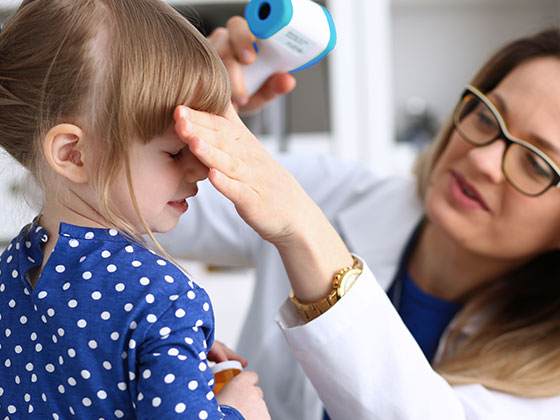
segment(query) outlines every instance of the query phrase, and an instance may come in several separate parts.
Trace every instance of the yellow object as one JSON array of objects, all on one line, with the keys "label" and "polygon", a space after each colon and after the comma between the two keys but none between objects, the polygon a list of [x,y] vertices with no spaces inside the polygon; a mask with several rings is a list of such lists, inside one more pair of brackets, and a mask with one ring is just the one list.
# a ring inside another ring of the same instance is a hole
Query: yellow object
[{"label": "yellow object", "polygon": [[226,384],[237,375],[242,372],[243,368],[240,362],[235,360],[229,360],[229,361],[218,363],[211,367],[214,374],[215,379],[214,392],[215,394],[219,393]]},{"label": "yellow object", "polygon": [[327,296],[314,302],[300,302],[295,296],[292,289],[289,296],[300,315],[305,322],[309,322],[328,310],[340,299],[345,295],[352,286],[362,272],[362,268],[358,259],[353,256],[354,264],[344,268],[337,272],[333,277],[332,288]]}]

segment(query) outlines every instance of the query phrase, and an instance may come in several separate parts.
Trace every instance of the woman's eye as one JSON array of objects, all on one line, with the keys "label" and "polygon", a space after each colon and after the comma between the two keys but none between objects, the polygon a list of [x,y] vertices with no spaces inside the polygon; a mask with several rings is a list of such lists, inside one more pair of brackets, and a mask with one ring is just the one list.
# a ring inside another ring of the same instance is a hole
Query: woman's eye
[{"label": "woman's eye", "polygon": [[526,156],[527,170],[531,173],[533,177],[547,178],[548,179],[551,175],[550,171],[548,167],[542,160],[531,153],[527,153]]},{"label": "woman's eye", "polygon": [[493,131],[497,129],[497,123],[495,119],[492,114],[488,114],[487,112],[480,111],[477,113],[478,121],[479,125],[487,130],[489,130]]}]

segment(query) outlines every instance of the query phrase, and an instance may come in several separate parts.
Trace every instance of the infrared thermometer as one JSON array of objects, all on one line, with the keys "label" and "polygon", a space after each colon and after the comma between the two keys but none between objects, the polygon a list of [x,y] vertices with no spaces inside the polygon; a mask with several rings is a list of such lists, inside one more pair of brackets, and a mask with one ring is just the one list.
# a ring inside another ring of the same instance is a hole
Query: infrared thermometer
[{"label": "infrared thermometer", "polygon": [[245,9],[245,15],[249,28],[257,39],[255,46],[257,57],[256,61],[248,66],[242,66],[243,76],[249,95],[253,95],[271,75],[278,72],[295,72],[310,67],[321,60],[334,48],[337,38],[334,22],[330,14],[325,8],[311,0],[250,0]]}]

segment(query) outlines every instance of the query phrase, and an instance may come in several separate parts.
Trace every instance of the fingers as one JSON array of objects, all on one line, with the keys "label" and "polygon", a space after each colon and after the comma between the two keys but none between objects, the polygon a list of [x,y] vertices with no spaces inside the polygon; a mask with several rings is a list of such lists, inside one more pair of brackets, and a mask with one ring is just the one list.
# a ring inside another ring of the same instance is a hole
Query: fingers
[{"label": "fingers", "polygon": [[246,163],[239,158],[231,155],[209,144],[197,136],[188,140],[189,148],[192,154],[201,162],[210,169],[208,173],[208,178],[214,187],[236,205],[249,206],[249,208],[254,204],[259,195],[255,187],[255,174],[249,168]]},{"label": "fingers", "polygon": [[283,74],[273,75],[253,96],[249,97],[243,75],[242,65],[250,65],[255,61],[257,56],[254,46],[256,38],[250,31],[247,21],[239,16],[234,16],[227,21],[226,28],[217,28],[211,34],[208,39],[216,49],[224,64],[230,78],[232,94],[232,100],[236,108],[242,113],[250,113],[258,110],[275,98],[291,91],[295,86],[295,79],[290,74]]},{"label": "fingers", "polygon": [[[180,139],[187,143],[192,154],[203,164],[210,169],[208,173],[208,178],[215,188],[235,204],[240,215],[247,214],[252,214],[260,195],[259,191],[260,187],[259,172],[255,168],[263,164],[262,153],[263,148],[250,132],[225,118],[189,109],[183,106],[178,106],[175,111],[174,116],[176,120],[175,129]],[[228,118],[236,118],[231,108],[228,112]]]},{"label": "fingers", "polygon": [[236,352],[223,343],[217,340],[215,340],[213,345],[209,351],[207,355],[208,360],[213,361],[217,363],[226,361],[231,360],[236,360],[240,362],[244,368],[248,365],[247,360],[238,355]]},{"label": "fingers", "polygon": [[245,105],[236,102],[240,113],[245,114],[255,112],[274,99],[280,96],[287,94],[295,88],[296,82],[295,78],[291,75],[286,73],[277,73],[270,77],[263,85],[249,100]]},{"label": "fingers", "polygon": [[244,367],[248,366],[248,361],[239,355],[234,351],[228,347],[224,345],[223,349],[225,354],[227,358],[227,360],[235,360],[239,361],[242,365]]},{"label": "fingers", "polygon": [[232,381],[239,382],[243,382],[248,385],[252,385],[254,386],[258,384],[258,375],[256,372],[252,371],[244,371],[242,372],[232,379]]},{"label": "fingers", "polygon": [[[193,137],[187,142],[192,153],[208,168],[218,170],[221,174],[233,179],[242,179],[245,171],[245,164],[238,158],[228,154],[218,148],[211,145],[199,137]],[[220,174],[219,174],[213,176],[217,177],[217,182],[221,184]]]},{"label": "fingers", "polygon": [[227,361],[228,359],[226,350],[227,348],[224,344],[218,341],[215,341],[213,346],[212,347],[209,351],[207,355],[208,360],[218,363]]},{"label": "fingers", "polygon": [[296,84],[296,80],[291,74],[285,73],[277,73],[269,78],[267,82],[260,88],[258,93],[265,99],[269,101],[273,99],[277,96],[286,94],[290,92],[295,88]]},{"label": "fingers", "polygon": [[243,18],[239,16],[234,16],[228,20],[226,27],[230,35],[232,47],[236,56],[242,64],[248,65],[253,63],[257,57],[253,45],[256,41],[256,37],[250,31],[247,21]]},{"label": "fingers", "polygon": [[246,209],[250,209],[254,207],[259,195],[258,191],[248,182],[235,179],[234,176],[228,176],[216,169],[211,169],[209,172],[208,178],[214,187],[224,196],[234,203],[241,217],[250,217]]},{"label": "fingers", "polygon": [[[186,135],[192,135],[195,128],[202,128],[217,132],[226,132],[231,133],[231,130],[237,128],[225,118],[218,115],[212,114],[205,112],[199,111],[180,105],[174,111],[174,118],[176,122],[175,127],[176,131],[179,130]],[[229,107],[227,113],[231,112],[231,107]]]},{"label": "fingers", "polygon": [[[230,33],[228,29],[224,28],[217,28],[211,34],[208,39],[215,48],[223,62],[229,75],[232,94],[232,99],[236,106],[242,106],[246,104],[249,98],[245,85],[241,63],[245,63],[243,60],[251,62],[254,61],[255,54],[254,50],[250,51],[245,48],[240,46],[240,51],[236,51],[232,41],[232,37],[236,38],[237,45],[242,45],[244,41],[238,40],[243,36],[236,33]],[[242,26],[238,23],[235,23],[231,26]],[[247,27],[246,29],[252,37],[252,35]],[[252,42],[249,45],[252,50]],[[238,18],[244,22],[243,18]],[[234,29],[236,32],[240,29]]]},{"label": "fingers", "polygon": [[257,373],[253,371],[244,371],[231,380],[231,381],[243,382],[247,385],[251,385],[256,392],[259,398],[263,398],[263,393],[262,389],[258,385],[258,381],[259,379]]},{"label": "fingers", "polygon": [[219,116],[195,110],[182,106],[178,106],[175,110],[174,114],[175,124],[175,130],[178,136],[185,142],[191,145],[196,136],[213,146],[221,150],[226,150],[230,153],[234,153],[240,156],[244,153],[248,152],[245,148],[250,147],[259,142],[245,126],[235,111],[231,104],[224,117]]}]

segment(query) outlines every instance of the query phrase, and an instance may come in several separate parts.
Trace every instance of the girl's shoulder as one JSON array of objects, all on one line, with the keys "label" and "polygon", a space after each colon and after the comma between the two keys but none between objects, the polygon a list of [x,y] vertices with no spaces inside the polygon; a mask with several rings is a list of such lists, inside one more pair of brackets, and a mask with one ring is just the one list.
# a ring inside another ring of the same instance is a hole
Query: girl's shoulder
[{"label": "girl's shoulder", "polygon": [[140,242],[126,236],[114,229],[96,229],[79,227],[61,223],[59,240],[52,257],[62,261],[68,261],[72,266],[71,271],[77,270],[82,274],[87,272],[86,277],[106,278],[110,284],[117,284],[119,288],[137,289],[139,293],[154,292],[171,294],[186,293],[190,290],[197,290],[201,288],[190,279],[188,275],[172,261],[156,253]]},{"label": "girl's shoulder", "polygon": [[[180,308],[187,312],[197,313],[211,311],[212,306],[208,294],[181,269],[170,260],[159,255],[142,244],[131,239],[116,231],[101,229],[87,229],[68,226],[61,226],[59,240],[49,262],[50,268],[57,267],[68,279],[68,291],[56,290],[57,295],[72,292],[80,303],[80,296],[93,297],[85,301],[106,302],[124,318],[134,320],[139,330],[143,331],[170,310],[174,313]],[[56,271],[50,270],[55,277]]]}]

